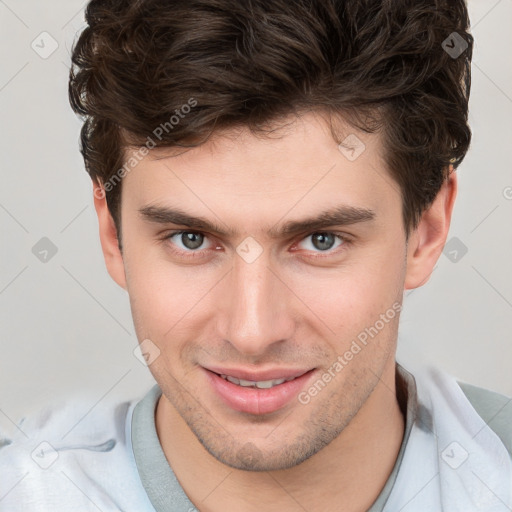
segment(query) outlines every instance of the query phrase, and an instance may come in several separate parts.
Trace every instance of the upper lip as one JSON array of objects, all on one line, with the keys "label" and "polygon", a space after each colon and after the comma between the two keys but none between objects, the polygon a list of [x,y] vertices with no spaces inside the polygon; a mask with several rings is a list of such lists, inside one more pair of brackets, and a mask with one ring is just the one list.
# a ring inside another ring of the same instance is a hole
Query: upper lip
[{"label": "upper lip", "polygon": [[292,377],[296,378],[301,376],[312,369],[301,369],[279,368],[270,369],[258,371],[240,368],[227,368],[212,366],[205,367],[205,369],[220,375],[225,375],[249,381],[256,382],[275,380],[283,378],[287,379]]}]

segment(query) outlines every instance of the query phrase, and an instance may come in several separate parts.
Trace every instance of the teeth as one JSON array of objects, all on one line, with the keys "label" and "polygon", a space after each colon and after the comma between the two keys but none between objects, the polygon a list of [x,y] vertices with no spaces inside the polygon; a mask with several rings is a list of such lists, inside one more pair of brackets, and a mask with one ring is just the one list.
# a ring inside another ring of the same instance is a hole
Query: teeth
[{"label": "teeth", "polygon": [[267,389],[271,388],[276,385],[282,384],[284,381],[284,379],[278,379],[274,380],[262,381],[256,382],[256,387],[260,389]]},{"label": "teeth", "polygon": [[281,384],[285,382],[293,380],[296,377],[285,378],[263,381],[251,381],[242,379],[238,379],[234,377],[225,375],[221,375],[222,378],[234,384],[244,387],[256,387],[259,389],[269,389],[273,387]]}]

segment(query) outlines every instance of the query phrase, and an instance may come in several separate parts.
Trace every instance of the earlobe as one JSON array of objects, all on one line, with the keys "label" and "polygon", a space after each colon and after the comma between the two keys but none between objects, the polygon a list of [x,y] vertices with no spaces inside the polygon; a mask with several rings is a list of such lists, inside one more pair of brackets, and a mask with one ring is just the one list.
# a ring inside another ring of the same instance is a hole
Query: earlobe
[{"label": "earlobe", "polygon": [[419,287],[426,283],[429,279],[446,243],[453,209],[457,191],[457,174],[450,165],[450,174],[444,182],[438,194],[429,209],[424,212],[418,226],[410,235],[407,251],[407,266],[404,289],[411,289]]},{"label": "earlobe", "polygon": [[123,288],[126,289],[126,280],[123,257],[119,247],[117,230],[111,214],[108,208],[104,190],[101,185],[93,181],[93,186],[94,204],[98,219],[100,240],[107,270],[114,281]]}]

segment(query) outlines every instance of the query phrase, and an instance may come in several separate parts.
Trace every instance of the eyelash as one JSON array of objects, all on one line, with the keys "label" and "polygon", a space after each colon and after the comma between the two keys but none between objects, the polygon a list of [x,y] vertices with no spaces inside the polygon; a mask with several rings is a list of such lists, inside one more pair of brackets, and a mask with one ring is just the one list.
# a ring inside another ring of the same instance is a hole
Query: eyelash
[{"label": "eyelash", "polygon": [[[332,252],[321,253],[311,256],[312,259],[327,258],[335,254],[337,255],[347,249],[347,246],[351,246],[352,240],[347,234],[330,231],[315,231],[302,238],[297,243],[301,242],[312,235],[321,233],[333,235],[341,240],[343,242]],[[200,258],[204,255],[202,253],[211,249],[206,249],[194,251],[184,251],[177,249],[170,243],[172,253],[184,258],[194,259],[195,258]],[[189,233],[202,235],[207,238],[206,234],[199,231],[191,230],[177,230],[165,234],[161,239],[163,241],[169,241],[174,236],[179,234],[180,235],[184,233]]]}]

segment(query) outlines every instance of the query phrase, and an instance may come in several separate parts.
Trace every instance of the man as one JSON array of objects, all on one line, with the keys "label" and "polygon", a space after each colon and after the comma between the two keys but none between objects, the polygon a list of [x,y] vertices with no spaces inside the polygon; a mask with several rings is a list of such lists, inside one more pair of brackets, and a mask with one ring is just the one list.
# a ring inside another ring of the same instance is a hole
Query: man
[{"label": "man", "polygon": [[[82,152],[91,178],[103,252],[110,276],[129,293],[135,329],[145,358],[157,384],[142,400],[98,409],[81,419],[76,404],[47,412],[24,428],[33,433],[29,441],[5,439],[2,459],[1,510],[268,511],[512,511],[512,415],[509,398],[458,382],[441,372],[429,370],[414,376],[395,362],[396,344],[404,290],[418,288],[428,280],[446,240],[457,189],[456,169],[466,154],[471,136],[467,121],[472,43],[465,4],[457,1],[225,0],[132,1],[92,0],[85,11],[88,25],[74,47],[69,89],[72,108],[84,117]],[[69,436],[56,436],[73,417],[79,422]],[[41,472],[28,469],[39,456]]]}]

